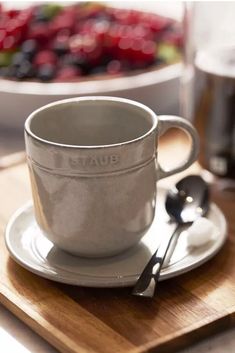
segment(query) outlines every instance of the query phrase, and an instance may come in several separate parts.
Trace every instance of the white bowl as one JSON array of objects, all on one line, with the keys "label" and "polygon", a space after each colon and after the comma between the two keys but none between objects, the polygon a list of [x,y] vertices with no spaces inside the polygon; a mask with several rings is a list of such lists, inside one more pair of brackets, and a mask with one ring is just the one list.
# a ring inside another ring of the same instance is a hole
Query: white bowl
[{"label": "white bowl", "polygon": [[103,79],[96,79],[78,82],[64,83],[20,82],[0,79],[0,105],[1,109],[0,118],[0,127],[4,127],[23,130],[24,122],[28,115],[34,110],[50,102],[71,97],[93,95],[103,95],[123,97],[135,100],[143,103],[150,107],[158,114],[177,114],[179,109],[179,101],[178,97],[179,91],[179,80],[182,70],[182,64],[178,64],[170,65],[163,68],[128,76]]}]

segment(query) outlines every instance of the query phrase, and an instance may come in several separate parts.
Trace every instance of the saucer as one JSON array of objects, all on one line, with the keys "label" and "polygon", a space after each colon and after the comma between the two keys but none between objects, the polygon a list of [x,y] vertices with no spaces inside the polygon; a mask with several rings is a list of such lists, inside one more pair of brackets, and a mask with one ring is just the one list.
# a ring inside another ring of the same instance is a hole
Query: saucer
[{"label": "saucer", "polygon": [[[163,188],[158,188],[158,193],[156,215],[152,225],[138,245],[116,256],[105,258],[84,258],[71,255],[59,249],[43,236],[36,222],[34,216],[33,206],[31,202],[20,208],[11,218],[7,226],[5,236],[5,240],[7,248],[12,258],[18,263],[28,270],[40,276],[59,282],[75,285],[93,287],[117,287],[134,285],[147,262],[156,249],[164,235],[170,233],[175,229],[175,225],[169,223],[169,218],[164,208],[164,203],[166,190]],[[182,232],[179,238],[174,252],[169,262],[163,268],[160,275],[160,280],[168,279],[179,275],[189,271],[199,266],[207,261],[217,253],[226,240],[227,228],[225,217],[219,208],[213,202],[207,217],[215,224],[217,231],[212,240],[202,246],[195,248],[187,246],[186,232]]]}]

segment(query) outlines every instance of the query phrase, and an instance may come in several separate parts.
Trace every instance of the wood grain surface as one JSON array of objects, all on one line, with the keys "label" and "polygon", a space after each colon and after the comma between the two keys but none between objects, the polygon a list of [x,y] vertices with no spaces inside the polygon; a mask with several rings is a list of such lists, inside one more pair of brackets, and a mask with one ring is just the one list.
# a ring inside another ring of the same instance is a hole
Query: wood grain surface
[{"label": "wood grain surface", "polygon": [[211,260],[199,268],[189,273],[159,284],[158,296],[152,300],[132,297],[130,288],[110,289],[97,289],[77,287],[56,283],[39,277],[22,268],[10,258],[4,244],[3,234],[7,222],[10,216],[14,211],[31,197],[27,167],[24,164],[0,171],[0,193],[1,197],[0,210],[0,301],[17,316],[63,353],[113,353],[124,352],[131,353],[154,352],[172,352],[217,331],[234,324],[235,320],[235,218],[234,209],[235,193],[220,191],[217,187],[212,187],[212,198],[224,212],[228,221],[229,229],[229,238],[222,250]]}]

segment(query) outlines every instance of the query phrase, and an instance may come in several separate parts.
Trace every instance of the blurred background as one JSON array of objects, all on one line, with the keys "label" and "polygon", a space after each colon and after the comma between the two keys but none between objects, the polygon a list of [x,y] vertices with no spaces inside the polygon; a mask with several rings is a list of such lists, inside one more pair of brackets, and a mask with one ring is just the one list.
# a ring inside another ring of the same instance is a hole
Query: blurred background
[{"label": "blurred background", "polygon": [[1,2],[0,11],[0,156],[23,149],[23,127],[25,119],[34,109],[53,101],[71,97],[89,95],[110,95],[133,99],[148,105],[158,114],[179,114],[193,122],[200,133],[201,145],[200,163],[217,176],[235,178],[235,23],[234,18],[235,2],[181,2],[148,1],[70,2],[22,2]]},{"label": "blurred background", "polygon": [[17,151],[24,148],[23,137],[23,127],[26,117],[35,109],[52,101],[70,97],[88,95],[109,95],[125,97],[145,103],[159,114],[168,113],[179,114],[179,81],[182,70],[182,19],[184,6],[182,2],[123,2],[112,1],[99,3],[66,2],[2,2],[0,21],[0,155]]}]

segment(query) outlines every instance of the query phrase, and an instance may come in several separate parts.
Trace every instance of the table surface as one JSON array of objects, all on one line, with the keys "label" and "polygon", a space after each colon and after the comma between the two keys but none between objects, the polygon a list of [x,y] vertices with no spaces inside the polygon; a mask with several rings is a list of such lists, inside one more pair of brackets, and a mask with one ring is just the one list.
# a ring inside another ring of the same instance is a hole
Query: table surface
[{"label": "table surface", "polygon": [[[2,346],[4,346],[4,353],[12,352],[23,353],[56,353],[58,351],[50,345],[43,339],[35,333],[22,322],[14,316],[14,315],[1,305],[0,306],[0,341]],[[184,353],[197,353],[200,351],[206,353],[212,352],[215,353],[229,353],[235,349],[235,328],[224,331],[216,335],[210,337],[191,346],[179,352]],[[0,158],[4,155],[19,151],[24,145],[22,134],[18,134],[15,132],[6,131],[0,128]]]}]

